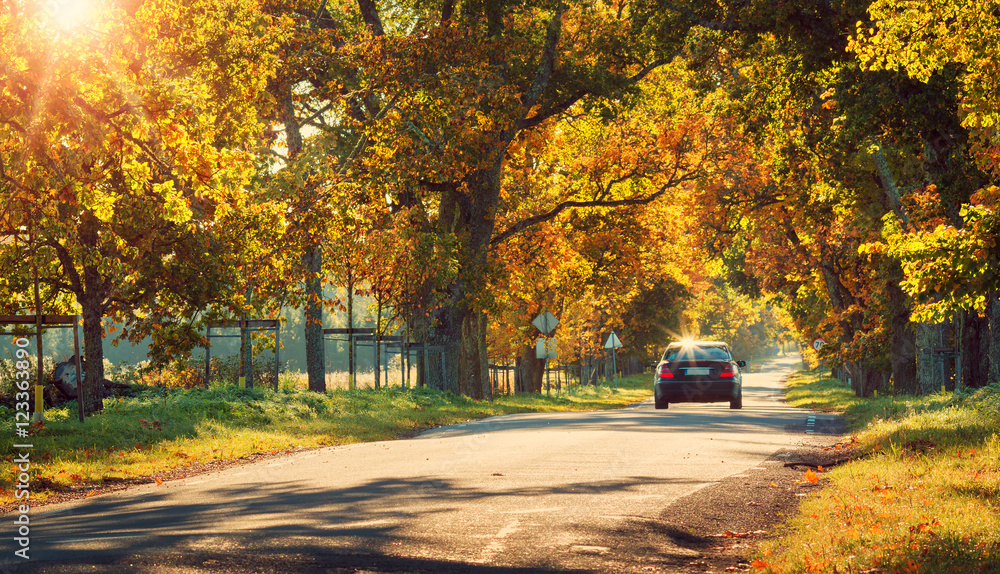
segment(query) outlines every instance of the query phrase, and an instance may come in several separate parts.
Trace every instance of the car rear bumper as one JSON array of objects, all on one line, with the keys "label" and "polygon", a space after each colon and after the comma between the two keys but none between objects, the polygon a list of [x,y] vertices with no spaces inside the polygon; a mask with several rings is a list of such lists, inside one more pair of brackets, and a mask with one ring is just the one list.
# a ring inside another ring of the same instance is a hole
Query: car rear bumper
[{"label": "car rear bumper", "polygon": [[712,402],[734,400],[739,396],[741,383],[731,379],[722,380],[675,381],[663,383],[659,382],[654,385],[655,401],[660,402]]}]

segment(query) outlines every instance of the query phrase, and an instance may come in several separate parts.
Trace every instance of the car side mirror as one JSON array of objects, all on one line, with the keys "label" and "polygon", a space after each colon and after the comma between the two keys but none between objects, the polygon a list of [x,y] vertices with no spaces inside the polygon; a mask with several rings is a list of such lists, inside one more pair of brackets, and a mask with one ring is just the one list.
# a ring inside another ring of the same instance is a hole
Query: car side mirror
[{"label": "car side mirror", "polygon": [[737,361],[736,364],[741,368],[745,368],[747,364],[746,361],[744,361],[740,360],[742,361]]}]

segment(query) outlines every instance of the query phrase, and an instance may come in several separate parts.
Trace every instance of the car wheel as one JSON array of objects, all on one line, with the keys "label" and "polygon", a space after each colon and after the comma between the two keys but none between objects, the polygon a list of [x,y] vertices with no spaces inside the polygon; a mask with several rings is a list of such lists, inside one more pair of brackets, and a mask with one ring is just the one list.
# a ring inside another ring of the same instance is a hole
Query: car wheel
[{"label": "car wheel", "polygon": [[742,409],[743,404],[742,388],[741,388],[737,397],[737,398],[730,401],[730,409]]},{"label": "car wheel", "polygon": [[666,401],[656,401],[655,404],[655,409],[668,409],[668,402]]}]

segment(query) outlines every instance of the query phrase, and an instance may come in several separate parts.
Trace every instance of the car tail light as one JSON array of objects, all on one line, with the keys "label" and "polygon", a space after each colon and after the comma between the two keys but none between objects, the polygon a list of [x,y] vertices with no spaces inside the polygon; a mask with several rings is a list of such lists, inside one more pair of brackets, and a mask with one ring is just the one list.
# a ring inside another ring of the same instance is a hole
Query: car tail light
[{"label": "car tail light", "polygon": [[674,378],[674,376],[668,365],[662,365],[659,369],[659,377],[664,378]]},{"label": "car tail light", "polygon": [[724,364],[721,372],[719,377],[735,377],[735,372],[731,364]]}]

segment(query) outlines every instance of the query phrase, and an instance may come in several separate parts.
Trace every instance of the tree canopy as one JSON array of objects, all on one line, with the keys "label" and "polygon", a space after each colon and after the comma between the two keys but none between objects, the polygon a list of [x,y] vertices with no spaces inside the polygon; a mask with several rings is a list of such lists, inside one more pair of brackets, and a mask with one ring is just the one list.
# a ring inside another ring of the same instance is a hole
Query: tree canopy
[{"label": "tree canopy", "polygon": [[[746,341],[747,348],[775,341],[790,320],[805,339],[826,338],[823,354],[832,366],[849,370],[860,395],[885,387],[913,393],[926,387],[917,355],[935,321],[956,319],[946,345],[962,347],[968,384],[984,384],[983,368],[1000,369],[1000,251],[996,246],[999,163],[996,3],[911,0],[758,3],[711,1],[442,0],[438,1],[126,0],[106,3],[77,20],[59,18],[38,1],[4,2],[0,20],[0,182],[4,234],[0,255],[8,310],[25,310],[31,261],[39,270],[47,310],[83,309],[87,357],[100,357],[105,316],[125,320],[128,336],[155,335],[154,358],[166,359],[202,343],[197,329],[208,317],[272,315],[288,304],[306,305],[304,326],[310,389],[324,390],[322,307],[347,310],[355,293],[374,297],[382,324],[444,349],[441,387],[479,398],[490,397],[489,363],[499,357],[533,361],[530,319],[544,308],[560,312],[559,343],[578,355],[602,333],[621,328],[645,357],[685,328]],[[348,287],[347,302],[322,298],[324,282]],[[98,361],[88,361],[88,380],[104,378]]]}]

